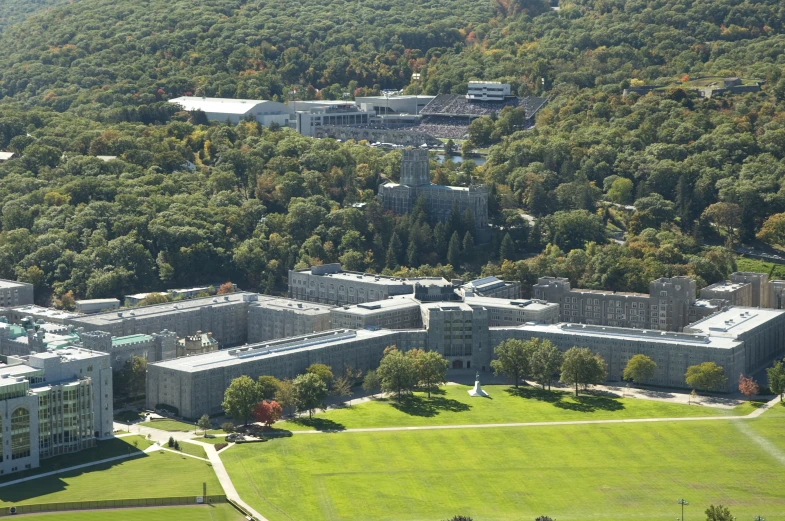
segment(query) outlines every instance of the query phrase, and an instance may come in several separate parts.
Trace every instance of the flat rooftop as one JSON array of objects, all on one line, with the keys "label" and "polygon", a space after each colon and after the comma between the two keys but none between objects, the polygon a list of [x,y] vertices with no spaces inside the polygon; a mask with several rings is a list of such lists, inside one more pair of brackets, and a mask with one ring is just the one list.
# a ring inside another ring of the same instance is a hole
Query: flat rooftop
[{"label": "flat rooftop", "polygon": [[[569,323],[549,324],[542,324],[528,323],[514,328],[496,327],[491,330],[512,329],[521,329],[537,333],[564,334],[574,336],[578,338],[585,337],[627,340],[668,345],[691,345],[700,347],[730,349],[742,343],[732,338],[701,334],[681,333],[662,331]],[[576,340],[576,345],[580,345],[580,341]]]},{"label": "flat rooftop", "polygon": [[421,304],[421,309],[437,309],[443,311],[466,311],[471,312],[473,308],[466,303],[462,302],[455,302],[439,301],[437,302],[430,302]]},{"label": "flat rooftop", "polygon": [[215,98],[192,96],[185,96],[170,100],[170,103],[175,103],[181,105],[186,111],[199,110],[209,113],[245,114],[260,104],[277,103],[266,100],[236,99],[228,98]]},{"label": "flat rooftop", "polygon": [[251,299],[258,299],[259,295],[247,292],[236,292],[227,295],[190,299],[174,302],[146,306],[82,316],[80,315],[71,321],[76,325],[87,324],[97,326],[114,324],[130,317],[141,318],[149,318],[174,313],[191,311],[208,306],[216,306],[233,305]]},{"label": "flat rooftop", "polygon": [[264,299],[250,305],[250,307],[265,308],[284,311],[288,310],[306,315],[318,315],[328,313],[335,306],[285,298],[271,298]]},{"label": "flat rooftop", "polygon": [[720,292],[734,292],[744,287],[749,285],[749,283],[737,283],[726,281],[722,281],[708,286],[702,289],[709,290]]},{"label": "flat rooftop", "polygon": [[0,288],[11,288],[18,287],[29,286],[30,284],[9,280],[4,279],[0,279]]},{"label": "flat rooftop", "polygon": [[26,305],[28,306],[13,307],[11,309],[20,314],[28,314],[31,316],[47,317],[51,318],[64,319],[81,317],[82,315],[78,313],[42,307],[34,305]]},{"label": "flat rooftop", "polygon": [[160,367],[164,369],[188,372],[199,372],[221,367],[241,365],[252,360],[278,356],[285,353],[325,348],[325,347],[373,338],[395,335],[399,331],[385,330],[360,330],[338,329],[313,334],[274,340],[230,349],[225,349],[203,354],[183,357],[165,361],[152,363],[148,366]]},{"label": "flat rooftop", "polygon": [[75,303],[78,304],[112,304],[119,303],[119,300],[114,298],[108,298],[106,299],[90,299],[76,300]]},{"label": "flat rooftop", "polygon": [[405,278],[387,276],[375,274],[347,271],[343,271],[320,274],[318,273],[314,274],[312,268],[306,268],[308,269],[296,270],[297,273],[305,274],[327,278],[331,278],[349,281],[358,281],[383,285],[409,285],[413,286],[414,283]]},{"label": "flat rooftop", "polygon": [[411,296],[399,296],[382,300],[352,305],[341,306],[334,308],[334,311],[341,312],[350,313],[363,316],[372,315],[377,313],[411,308],[415,308],[419,309],[421,304]]},{"label": "flat rooftop", "polygon": [[116,337],[112,337],[111,342],[112,347],[118,347],[130,344],[144,342],[148,342],[152,341],[153,337],[149,335],[143,334],[135,334],[131,335]]},{"label": "flat rooftop", "polygon": [[785,311],[765,308],[740,307],[734,306],[704,318],[686,327],[685,331],[724,337],[733,338],[759,327],[771,320],[779,318],[783,315]]},{"label": "flat rooftop", "polygon": [[464,302],[470,306],[475,307],[498,308],[514,310],[519,310],[540,311],[550,309],[559,309],[559,303],[551,303],[544,301],[532,299],[508,299],[489,297],[465,297]]}]

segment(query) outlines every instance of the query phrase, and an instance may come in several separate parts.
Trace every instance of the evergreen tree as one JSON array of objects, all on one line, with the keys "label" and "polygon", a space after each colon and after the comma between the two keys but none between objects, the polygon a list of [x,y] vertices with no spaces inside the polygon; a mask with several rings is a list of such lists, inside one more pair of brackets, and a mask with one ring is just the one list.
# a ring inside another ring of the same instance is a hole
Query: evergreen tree
[{"label": "evergreen tree", "polygon": [[475,242],[472,234],[468,230],[464,236],[462,246],[464,257],[467,262],[471,262],[473,260],[475,252],[474,250],[475,246]]},{"label": "evergreen tree", "polygon": [[514,242],[511,237],[509,233],[506,233],[502,241],[499,252],[500,252],[500,261],[509,260],[514,260],[515,253],[515,249]]},{"label": "evergreen tree", "polygon": [[440,222],[434,227],[433,234],[433,238],[435,251],[439,258],[443,258],[445,257],[449,241],[447,231],[447,227],[444,223]]},{"label": "evergreen tree", "polygon": [[529,190],[526,206],[530,213],[535,216],[542,216],[547,214],[547,195],[543,187],[541,182],[538,181],[533,183]]},{"label": "evergreen tree", "polygon": [[462,217],[458,207],[457,202],[453,202],[449,219],[447,224],[448,228],[448,235],[452,235],[452,233],[456,232],[461,233],[462,223]]},{"label": "evergreen tree", "polygon": [[462,226],[460,232],[461,236],[468,232],[474,232],[476,227],[475,224],[475,220],[473,212],[468,208],[463,215],[462,222]]},{"label": "evergreen tree", "polygon": [[491,183],[489,190],[488,201],[488,211],[489,219],[494,219],[500,214],[501,210],[501,199],[498,193],[496,183]]},{"label": "evergreen tree", "polygon": [[416,241],[412,238],[409,242],[407,250],[407,266],[411,268],[417,267],[419,265],[418,262],[419,255],[417,246]]},{"label": "evergreen tree", "polygon": [[385,267],[392,269],[398,266],[398,252],[401,250],[402,246],[401,242],[396,232],[394,232],[392,236],[386,253],[385,262]]},{"label": "evergreen tree", "polygon": [[454,268],[460,265],[461,261],[460,240],[457,230],[453,233],[449,243],[447,254],[447,260]]}]

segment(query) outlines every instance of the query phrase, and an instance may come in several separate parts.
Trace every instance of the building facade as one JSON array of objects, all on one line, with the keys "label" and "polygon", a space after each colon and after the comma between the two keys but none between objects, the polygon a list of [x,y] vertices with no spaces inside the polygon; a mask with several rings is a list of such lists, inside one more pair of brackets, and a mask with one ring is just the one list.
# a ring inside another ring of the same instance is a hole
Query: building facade
[{"label": "building facade", "polygon": [[144,334],[136,334],[118,337],[113,337],[109,332],[97,331],[78,332],[83,348],[106,353],[109,355],[112,368],[116,371],[125,369],[128,364],[132,362],[134,357],[144,358],[148,363],[175,358],[177,347],[177,335],[167,330],[150,335]]},{"label": "building facade", "polygon": [[475,237],[479,242],[484,240],[489,236],[488,211],[488,188],[484,185],[472,185],[468,187],[456,187],[431,184],[428,150],[419,149],[405,149],[402,156],[400,183],[383,183],[379,190],[379,197],[385,210],[401,215],[410,213],[419,198],[423,197],[427,204],[428,217],[433,222],[443,222],[448,220],[455,206],[462,216],[467,210],[472,212],[475,224]]},{"label": "building facade", "polygon": [[37,353],[26,358],[0,356],[0,475],[40,467],[40,460],[56,455],[75,452],[95,446],[96,440],[111,437],[113,432],[112,377],[108,355],[74,347],[53,352]]},{"label": "building facade", "polygon": [[315,304],[311,302],[280,298],[273,298],[269,299],[262,299],[248,307],[248,343],[256,343],[268,340],[314,333],[331,329],[330,320],[332,306],[324,304]]},{"label": "building facade", "polygon": [[696,298],[696,285],[694,280],[688,277],[661,278],[651,282],[649,294],[577,289],[572,289],[568,279],[559,277],[540,277],[532,289],[534,298],[561,304],[560,321],[568,322],[669,331],[680,331],[690,323],[690,316],[701,318],[701,313],[711,311],[706,307],[693,308]]},{"label": "building facade", "polygon": [[340,264],[328,264],[301,270],[290,270],[288,280],[289,296],[295,299],[333,305],[340,305],[379,301],[392,296],[410,294],[414,294],[414,283],[406,279],[366,273],[343,271]]},{"label": "building facade", "polygon": [[468,297],[472,296],[481,297],[490,297],[515,300],[521,298],[521,285],[520,281],[505,281],[493,276],[489,276],[471,281],[465,284],[460,288],[463,295]]},{"label": "building facade", "polygon": [[[738,306],[753,306],[753,284],[744,282],[738,283],[730,281],[723,281],[705,287],[700,290],[700,298],[710,300],[715,299],[726,300],[729,305]],[[756,307],[760,302],[760,297],[758,296]]]},{"label": "building facade", "polygon": [[500,298],[486,297],[466,297],[463,302],[474,309],[484,308],[487,312],[489,327],[518,326],[528,323],[554,324],[559,321],[560,306],[555,303],[533,300],[508,300]]},{"label": "building facade", "polygon": [[422,328],[421,303],[410,296],[399,296],[380,301],[335,307],[330,311],[332,327],[338,329],[360,329],[373,328],[396,329],[415,329]]},{"label": "building facade", "polygon": [[34,302],[33,285],[28,283],[0,279],[0,307],[11,307],[28,305],[32,305]]}]

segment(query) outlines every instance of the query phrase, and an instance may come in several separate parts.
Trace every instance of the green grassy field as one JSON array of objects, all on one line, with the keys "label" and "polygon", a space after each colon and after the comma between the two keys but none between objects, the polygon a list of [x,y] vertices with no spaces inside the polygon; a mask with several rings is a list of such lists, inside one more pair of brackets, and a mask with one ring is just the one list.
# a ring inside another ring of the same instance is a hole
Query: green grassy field
[{"label": "green grassy field", "polygon": [[688,499],[687,519],[704,519],[703,511],[711,504],[726,504],[740,521],[760,514],[769,521],[785,520],[785,496],[782,490],[782,475],[785,468],[785,439],[782,435],[785,407],[778,406],[757,419],[526,427],[296,435],[256,445],[240,445],[221,455],[242,498],[272,521],[298,519],[356,521],[375,520],[406,521],[443,520],[459,514],[471,516],[475,521],[520,521],[546,514],[561,521],[604,521],[674,519],[679,513],[677,498]]},{"label": "green grassy field", "polygon": [[187,442],[179,442],[180,450],[183,452],[190,455],[202,458],[206,458],[207,456],[203,447],[199,445]]},{"label": "green grassy field", "polygon": [[662,417],[687,417],[745,414],[753,410],[742,405],[738,411],[704,406],[686,405],[633,398],[613,398],[600,396],[582,395],[576,398],[570,392],[556,391],[542,391],[537,388],[522,387],[517,390],[507,385],[484,385],[491,398],[471,398],[466,392],[471,387],[460,385],[443,386],[440,394],[432,394],[431,400],[423,393],[417,393],[400,405],[393,400],[377,400],[319,414],[312,420],[304,419],[277,423],[276,428],[292,430],[364,428],[369,427],[531,422]]},{"label": "green grassy field", "polygon": [[155,508],[84,511],[67,513],[54,513],[19,516],[19,518],[28,521],[103,521],[107,520],[126,521],[244,521],[244,517],[228,504]]},{"label": "green grassy field", "polygon": [[163,420],[149,421],[140,423],[139,425],[160,430],[171,432],[185,432],[194,431],[198,429],[197,425],[169,419]]},{"label": "green grassy field", "polygon": [[738,271],[744,271],[764,273],[769,274],[769,279],[781,279],[785,278],[785,265],[781,264],[777,264],[753,258],[738,257],[736,260]]},{"label": "green grassy field", "polygon": [[222,489],[208,463],[185,456],[160,451],[133,458],[102,464],[64,474],[41,478],[18,484],[0,488],[0,506],[74,501],[198,495],[202,495],[202,483],[207,483],[207,494],[223,494]]}]

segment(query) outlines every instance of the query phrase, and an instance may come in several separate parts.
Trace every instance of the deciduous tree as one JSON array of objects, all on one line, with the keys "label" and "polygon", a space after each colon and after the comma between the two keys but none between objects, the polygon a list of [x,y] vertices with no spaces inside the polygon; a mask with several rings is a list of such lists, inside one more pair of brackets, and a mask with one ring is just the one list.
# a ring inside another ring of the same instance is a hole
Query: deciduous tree
[{"label": "deciduous tree", "polygon": [[514,339],[502,341],[494,350],[495,359],[490,362],[496,376],[502,374],[514,383],[514,387],[518,388],[520,381],[529,371],[529,359],[525,341]]},{"label": "deciduous tree", "polygon": [[206,431],[210,429],[212,425],[211,421],[208,415],[204,413],[199,419],[197,423],[197,427],[205,432],[203,433],[206,434]]},{"label": "deciduous tree", "polygon": [[294,387],[293,381],[289,379],[286,379],[281,381],[275,393],[275,401],[279,403],[284,410],[288,410],[290,415],[297,404],[297,399]]},{"label": "deciduous tree", "polygon": [[380,382],[375,370],[368,370],[363,380],[362,387],[364,391],[368,394],[375,394],[380,388]]},{"label": "deciduous tree", "polygon": [[704,362],[700,364],[688,367],[685,377],[686,383],[691,387],[705,391],[713,391],[721,388],[727,383],[727,379],[721,366],[719,366],[714,362]]},{"label": "deciduous tree", "polygon": [[298,411],[302,412],[307,411],[309,414],[309,418],[312,418],[313,411],[323,405],[323,401],[327,394],[327,387],[322,377],[314,373],[306,373],[296,377],[293,382],[296,404]]},{"label": "deciduous tree", "polygon": [[772,393],[780,395],[781,401],[785,392],[785,364],[778,360],[774,365],[766,370],[770,389]]},{"label": "deciduous tree", "polygon": [[639,384],[644,382],[650,379],[654,376],[657,366],[653,359],[643,354],[636,354],[628,361],[623,372],[623,379]]},{"label": "deciduous tree", "polygon": [[376,372],[380,381],[382,390],[386,392],[392,392],[396,394],[396,399],[400,402],[404,394],[411,392],[417,382],[417,372],[413,358],[405,355],[393,346],[391,346],[385,349],[385,354],[380,363],[379,367]]},{"label": "deciduous tree", "polygon": [[757,382],[751,377],[746,377],[742,374],[740,374],[739,381],[739,391],[746,396],[750,397],[758,394],[759,390],[759,386]]},{"label": "deciduous tree", "polygon": [[226,414],[236,420],[241,420],[243,424],[247,424],[252,415],[252,412],[256,404],[260,401],[259,390],[258,385],[249,377],[244,375],[232,380],[225,392],[222,408]]},{"label": "deciduous tree", "polygon": [[546,383],[550,391],[552,381],[554,376],[559,370],[563,361],[563,355],[561,351],[548,340],[531,339],[534,344],[530,354],[530,372],[533,378],[545,389]]},{"label": "deciduous tree", "polygon": [[258,376],[257,383],[259,390],[260,397],[264,400],[273,400],[281,382],[280,380],[272,376]]},{"label": "deciduous tree", "polygon": [[449,366],[448,361],[436,351],[429,351],[413,350],[406,353],[414,358],[414,363],[420,388],[426,390],[429,398],[431,397],[431,392],[446,382],[446,372]]},{"label": "deciduous tree", "polygon": [[584,386],[600,384],[604,381],[607,375],[606,363],[599,354],[592,353],[591,349],[574,347],[564,353],[564,358],[561,369],[561,381],[569,385],[575,385],[575,395],[578,396],[579,386]]},{"label": "deciduous tree", "polygon": [[277,421],[279,420],[282,414],[282,406],[275,401],[263,400],[257,404],[253,410],[253,418],[258,422],[262,423],[269,428]]},{"label": "deciduous tree", "polygon": [[334,376],[332,371],[330,367],[324,364],[316,363],[317,364],[312,364],[306,368],[305,373],[308,374],[314,374],[321,378],[327,388],[329,388],[333,382]]},{"label": "deciduous tree", "polygon": [[728,508],[721,505],[711,505],[705,512],[707,517],[705,521],[734,521],[736,518],[732,516]]}]

